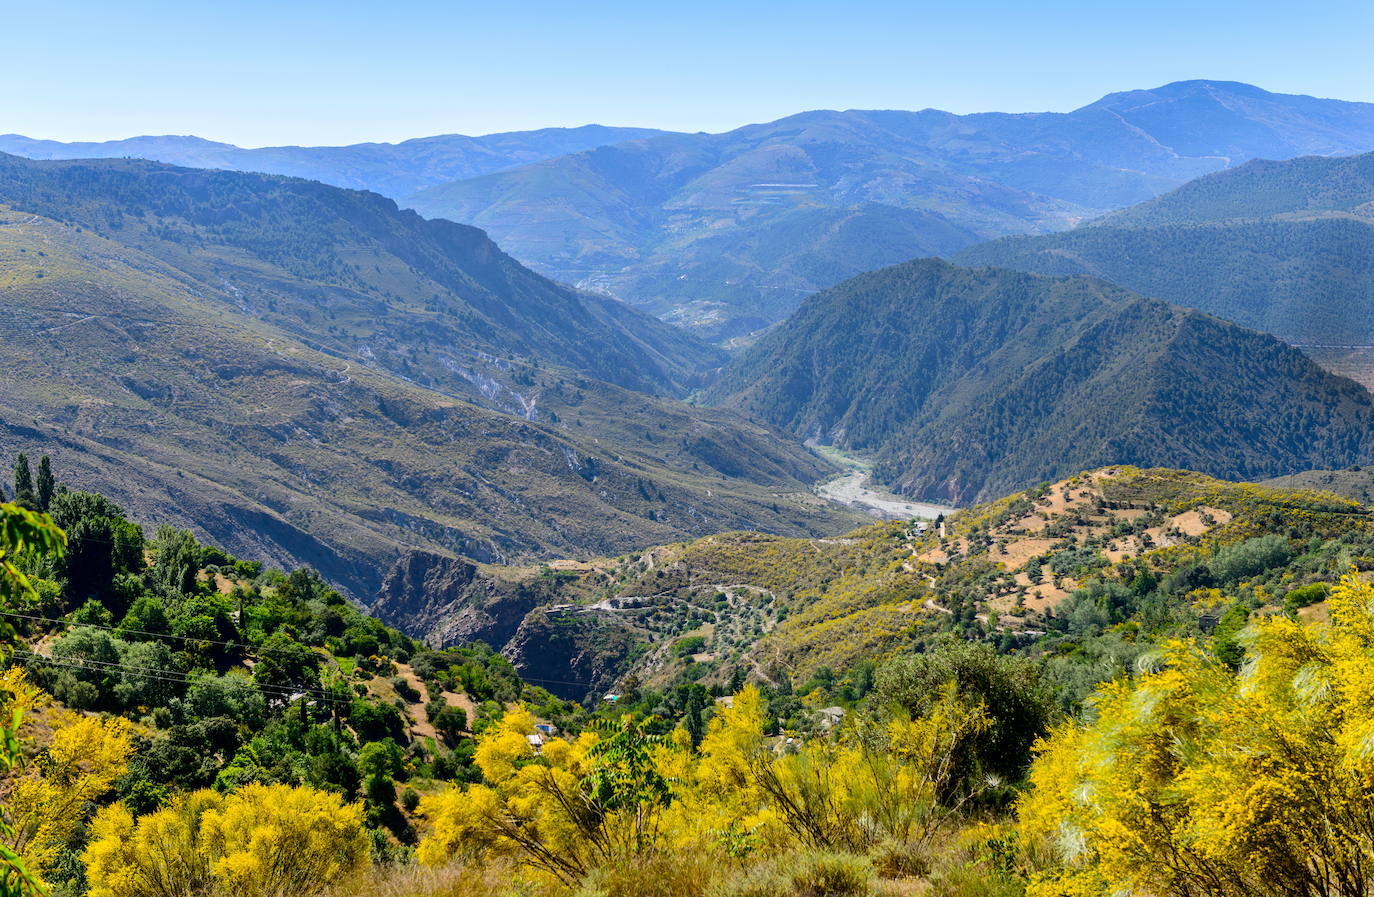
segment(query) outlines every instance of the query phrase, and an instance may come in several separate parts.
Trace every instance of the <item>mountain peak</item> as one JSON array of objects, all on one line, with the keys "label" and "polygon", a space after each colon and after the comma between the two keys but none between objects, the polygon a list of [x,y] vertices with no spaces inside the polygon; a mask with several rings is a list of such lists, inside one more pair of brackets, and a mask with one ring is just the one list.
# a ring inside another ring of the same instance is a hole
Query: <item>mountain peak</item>
[{"label": "mountain peak", "polygon": [[1147,103],[1188,98],[1204,95],[1212,96],[1223,95],[1255,99],[1292,97],[1297,95],[1276,94],[1250,84],[1242,82],[1204,79],[1192,79],[1171,82],[1152,89],[1137,89],[1110,93],[1076,111],[1099,109],[1118,110],[1124,108],[1135,108]]}]

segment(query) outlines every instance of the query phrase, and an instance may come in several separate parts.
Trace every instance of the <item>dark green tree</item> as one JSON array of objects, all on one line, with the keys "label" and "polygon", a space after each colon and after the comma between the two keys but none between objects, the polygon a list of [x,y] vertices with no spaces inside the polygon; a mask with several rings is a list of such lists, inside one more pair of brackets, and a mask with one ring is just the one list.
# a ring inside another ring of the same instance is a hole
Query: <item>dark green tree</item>
[{"label": "dark green tree", "polygon": [[35,494],[38,509],[42,511],[48,511],[56,486],[49,456],[45,454],[41,457],[38,467],[36,479]]},{"label": "dark green tree", "polygon": [[283,633],[278,632],[268,637],[259,650],[260,657],[253,669],[254,680],[261,685],[273,687],[280,693],[284,690],[311,689],[319,687],[318,669],[319,655]]},{"label": "dark green tree", "polygon": [[15,502],[32,506],[37,506],[37,497],[35,493],[33,479],[28,460],[24,453],[19,453],[14,468],[14,482]]},{"label": "dark green tree", "polygon": [[468,720],[466,712],[461,708],[455,707],[446,707],[435,715],[432,721],[435,728],[445,739],[450,744],[456,743],[467,729]]},{"label": "dark green tree", "polygon": [[883,711],[904,713],[915,719],[927,713],[952,687],[962,700],[983,705],[991,723],[985,730],[964,737],[954,753],[955,770],[946,799],[981,789],[990,776],[1010,785],[1018,782],[1031,762],[1033,742],[1046,733],[1058,714],[1052,693],[1038,664],[1026,658],[1002,656],[988,644],[952,641],[926,653],[899,656],[883,665],[877,673],[873,707]]},{"label": "dark green tree", "polygon": [[699,746],[706,732],[706,728],[703,714],[704,702],[695,690],[689,696],[685,710],[684,719],[684,726],[691,738],[694,746]]},{"label": "dark green tree", "polygon": [[54,496],[49,509],[53,519],[68,534],[68,551],[59,564],[57,572],[65,582],[66,595],[75,606],[95,596],[120,617],[128,607],[112,588],[116,575],[123,573],[140,574],[144,568],[142,529],[125,518],[122,509],[101,495],[82,492],[63,492]]}]

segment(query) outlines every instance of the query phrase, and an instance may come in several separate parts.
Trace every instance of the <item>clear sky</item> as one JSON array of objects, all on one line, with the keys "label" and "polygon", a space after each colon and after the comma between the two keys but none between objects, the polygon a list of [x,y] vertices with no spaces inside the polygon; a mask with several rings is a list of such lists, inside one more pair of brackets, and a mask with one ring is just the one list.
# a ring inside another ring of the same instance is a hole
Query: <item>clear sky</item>
[{"label": "clear sky", "polygon": [[1159,0],[1148,4],[1060,0],[927,3],[913,0],[755,2],[704,0],[441,2],[426,0],[228,0],[216,3],[193,0],[0,0],[0,22],[6,33],[0,131],[66,140],[107,139],[145,134],[193,134],[243,145],[327,144],[596,123],[716,131],[814,108],[941,108],[956,112],[1070,110],[1110,92],[1196,78],[1246,81],[1274,91],[1374,102],[1374,2]]}]

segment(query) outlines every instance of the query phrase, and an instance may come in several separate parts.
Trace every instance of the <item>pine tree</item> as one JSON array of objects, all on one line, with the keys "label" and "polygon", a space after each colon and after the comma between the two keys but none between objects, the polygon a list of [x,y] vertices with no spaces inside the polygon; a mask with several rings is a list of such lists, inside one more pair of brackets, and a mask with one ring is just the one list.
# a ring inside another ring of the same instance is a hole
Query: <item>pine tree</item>
[{"label": "pine tree", "polygon": [[45,454],[41,457],[38,467],[36,479],[36,495],[38,510],[47,511],[55,491],[55,482],[51,467],[50,457]]},{"label": "pine tree", "polygon": [[36,499],[32,474],[27,458],[24,454],[20,453],[17,458],[14,469],[14,481],[15,501],[22,504],[36,504]]}]

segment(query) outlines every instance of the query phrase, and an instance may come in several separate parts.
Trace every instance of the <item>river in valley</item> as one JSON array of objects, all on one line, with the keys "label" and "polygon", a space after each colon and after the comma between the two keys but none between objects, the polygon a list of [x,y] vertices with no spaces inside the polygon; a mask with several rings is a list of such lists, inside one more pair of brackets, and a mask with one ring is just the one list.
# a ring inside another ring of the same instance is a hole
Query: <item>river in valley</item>
[{"label": "river in valley", "polygon": [[817,485],[816,492],[820,497],[862,509],[877,517],[888,519],[905,519],[914,518],[933,519],[942,514],[946,515],[957,509],[951,507],[919,502],[883,489],[870,481],[871,465],[861,459],[827,446],[811,445],[813,449],[829,460],[845,468],[845,472]]}]

